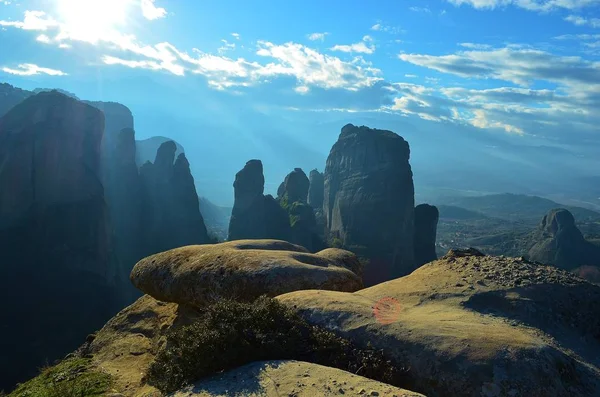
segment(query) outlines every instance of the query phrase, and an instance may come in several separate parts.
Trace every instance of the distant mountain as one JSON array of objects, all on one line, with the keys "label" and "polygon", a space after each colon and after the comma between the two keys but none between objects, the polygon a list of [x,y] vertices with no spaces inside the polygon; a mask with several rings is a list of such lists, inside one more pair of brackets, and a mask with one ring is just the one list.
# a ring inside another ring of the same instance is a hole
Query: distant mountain
[{"label": "distant mountain", "polygon": [[200,210],[209,233],[213,237],[215,237],[221,241],[225,241],[227,237],[232,208],[230,207],[223,207],[216,205],[204,197],[199,197],[199,202]]},{"label": "distant mountain", "polygon": [[466,220],[483,219],[489,218],[483,214],[479,212],[473,211],[463,208],[455,206],[447,205],[439,205],[438,208],[440,215],[440,219]]},{"label": "distant mountain", "polygon": [[455,206],[481,213],[487,216],[506,220],[531,224],[537,224],[541,218],[545,216],[552,209],[561,207],[569,210],[578,222],[587,222],[600,220],[600,213],[585,208],[572,206],[564,206],[551,200],[536,196],[530,196],[526,195],[506,193],[473,197],[456,197],[441,199],[440,204]]},{"label": "distant mountain", "polygon": [[27,98],[33,94],[29,91],[18,88],[6,83],[0,83],[0,118],[4,115],[12,108]]}]

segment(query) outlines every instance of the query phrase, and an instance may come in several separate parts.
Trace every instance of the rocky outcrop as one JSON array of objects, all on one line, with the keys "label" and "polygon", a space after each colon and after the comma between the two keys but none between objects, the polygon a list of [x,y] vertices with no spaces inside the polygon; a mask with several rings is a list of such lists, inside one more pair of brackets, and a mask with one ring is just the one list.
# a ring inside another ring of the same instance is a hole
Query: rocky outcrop
[{"label": "rocky outcrop", "polygon": [[185,152],[183,147],[177,142],[173,140],[166,137],[160,136],[156,136],[141,140],[136,140],[136,164],[140,167],[148,161],[153,162],[155,158],[157,152],[160,146],[164,143],[172,140],[175,144],[177,149],[175,153],[176,158],[180,154]]},{"label": "rocky outcrop", "polygon": [[350,253],[345,254],[328,252],[325,256],[309,253],[302,247],[282,241],[272,240],[241,240],[219,244],[183,247],[153,255],[138,262],[131,273],[131,281],[139,289],[159,300],[201,307],[219,299],[233,299],[245,301],[251,301],[262,295],[275,296],[287,292],[305,289],[324,289],[342,291],[355,291],[363,287],[360,279],[351,269],[356,267],[356,258]]},{"label": "rocky outcrop", "polygon": [[255,395],[256,389],[260,390],[260,395],[265,397],[294,396],[319,396],[353,394],[371,396],[394,397],[424,397],[423,395],[402,389],[341,370],[321,365],[295,360],[276,360],[270,361],[255,362],[197,382],[173,394],[173,397],[213,397],[229,395],[244,396]]},{"label": "rocky outcrop", "polygon": [[0,278],[3,283],[0,293],[5,318],[11,322],[0,328],[1,372],[0,389],[12,386],[15,382],[33,374],[46,361],[51,361],[71,350],[89,333],[100,326],[113,312],[117,273],[112,257],[108,218],[103,189],[100,179],[100,148],[104,127],[104,117],[99,110],[56,92],[43,92],[27,99],[14,107],[0,119],[0,242]]},{"label": "rocky outcrop", "polygon": [[332,148],[327,161],[324,178],[324,211],[328,230],[332,239],[341,241],[342,245],[369,258],[370,262],[365,270],[364,279],[368,286],[409,273],[415,268],[413,240],[414,228],[414,191],[411,168],[409,162],[410,151],[408,143],[401,137],[390,131],[373,129],[348,124],[342,128],[339,138]]},{"label": "rocky outcrop", "polygon": [[306,203],[307,201],[310,182],[304,171],[300,168],[296,168],[287,175],[283,183],[278,190],[278,197],[286,200],[289,204],[297,202]]},{"label": "rocky outcrop", "polygon": [[176,146],[174,142],[169,141],[162,144],[158,149],[154,163],[147,162],[141,167],[140,172],[145,200],[145,206],[143,212],[143,230],[145,231],[144,256],[181,246],[206,243],[209,241],[206,227],[199,209],[199,201],[187,159],[183,153],[175,159]]},{"label": "rocky outcrop", "polygon": [[328,291],[299,291],[277,297],[281,302],[294,308],[310,323],[324,327],[364,347],[368,343],[388,353],[396,366],[406,368],[411,390],[433,396],[547,396],[600,395],[600,369],[598,365],[600,317],[600,287],[588,283],[568,272],[514,258],[490,257],[473,250],[451,252],[441,259],[425,265],[407,276],[352,293]]},{"label": "rocky outcrop", "polygon": [[415,258],[416,265],[419,266],[437,259],[436,249],[435,244],[436,242],[437,226],[439,218],[439,210],[434,206],[426,204],[421,204],[415,207],[415,231],[414,236]]},{"label": "rocky outcrop", "polygon": [[315,169],[309,173],[309,179],[308,204],[316,209],[322,209],[323,205],[324,195],[324,174]]},{"label": "rocky outcrop", "polygon": [[542,220],[536,231],[531,235],[530,246],[528,255],[531,260],[550,265],[554,265],[564,269],[572,269],[582,266],[600,266],[600,248],[585,240],[582,234],[575,224],[575,220],[572,214],[566,209],[553,209]]},{"label": "rocky outcrop", "polygon": [[250,239],[273,239],[290,240],[291,232],[288,214],[271,195],[264,195],[264,179],[262,162],[258,160],[249,160],[243,169],[236,174],[234,184],[234,205],[229,225],[229,240]]}]

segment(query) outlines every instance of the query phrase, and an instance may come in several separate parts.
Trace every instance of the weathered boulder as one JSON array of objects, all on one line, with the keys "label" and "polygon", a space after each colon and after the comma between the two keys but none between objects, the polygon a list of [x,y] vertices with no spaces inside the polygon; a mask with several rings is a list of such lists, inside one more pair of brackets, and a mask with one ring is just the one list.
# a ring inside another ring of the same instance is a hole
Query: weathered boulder
[{"label": "weathered boulder", "polygon": [[273,239],[290,240],[291,231],[288,213],[281,207],[276,199],[269,195],[264,196],[264,179],[262,162],[258,160],[249,160],[243,169],[236,174],[234,185],[234,196],[235,200],[229,225],[229,240],[250,239]]},{"label": "weathered boulder", "polygon": [[304,171],[300,168],[296,168],[286,176],[281,189],[281,193],[278,189],[278,196],[286,200],[290,204],[296,202],[306,203],[307,201],[310,182]]},{"label": "weathered boulder", "polygon": [[299,291],[279,296],[280,302],[295,308],[310,323],[324,327],[360,345],[371,344],[386,351],[398,366],[407,368],[412,390],[431,396],[549,396],[600,395],[599,343],[600,315],[600,287],[588,283],[572,274],[553,267],[541,266],[522,259],[486,256],[474,250],[451,252],[441,259],[425,265],[407,276],[352,293],[328,291]]},{"label": "weathered boulder", "polygon": [[357,375],[338,369],[311,363],[293,360],[276,360],[268,361],[254,362],[212,377],[198,381],[193,385],[174,393],[172,397],[212,397],[229,395],[274,397],[279,396],[322,396],[352,394],[372,396],[418,397],[422,395]]},{"label": "weathered boulder", "polygon": [[366,285],[371,285],[407,274],[415,268],[413,240],[414,228],[414,190],[409,159],[410,152],[408,143],[401,137],[390,131],[373,129],[348,124],[342,128],[338,141],[333,146],[327,160],[324,178],[324,210],[328,230],[332,238],[341,240],[342,245],[369,258],[370,262],[365,271],[364,278]]},{"label": "weathered boulder", "polygon": [[315,169],[310,172],[309,176],[309,180],[310,184],[308,194],[308,204],[316,209],[322,209],[323,205],[324,195],[324,174]]},{"label": "weathered boulder", "polygon": [[0,278],[3,284],[0,294],[7,326],[0,327],[0,389],[12,387],[15,383],[35,373],[40,366],[74,349],[87,334],[102,325],[115,310],[116,267],[111,258],[110,230],[100,175],[100,147],[104,126],[104,116],[97,109],[57,92],[42,92],[19,103],[0,119],[0,229]]},{"label": "weathered boulder", "polygon": [[209,241],[206,227],[199,209],[199,201],[187,159],[182,152],[174,162],[175,153],[177,149],[173,141],[164,142],[159,148],[154,163],[147,162],[140,170],[145,199],[144,218],[143,228],[146,237],[144,247],[145,255],[163,251],[177,247],[194,244],[203,244]]},{"label": "weathered boulder", "polygon": [[550,265],[554,265],[564,269],[572,269],[582,266],[600,266],[600,248],[585,240],[581,232],[577,227],[573,215],[567,209],[554,209],[545,215],[537,229],[530,237],[530,246],[528,255],[531,260]]},{"label": "weathered boulder", "polygon": [[[219,298],[228,298],[250,301],[262,295],[276,296],[286,292],[307,289],[324,289],[342,291],[355,291],[361,288],[362,284],[360,279],[351,269],[356,265],[351,254],[346,258],[340,255],[333,260],[321,255],[308,253],[304,248],[283,241],[261,240],[242,240],[219,244],[182,247],[150,256],[137,263],[131,273],[131,281],[140,290],[162,301],[190,304],[199,307]],[[349,266],[344,267],[346,260]]]},{"label": "weathered boulder", "polygon": [[421,204],[415,207],[415,217],[414,248],[416,265],[419,266],[437,259],[436,249],[435,247],[437,230],[437,226],[439,218],[439,210],[434,206],[426,204]]}]

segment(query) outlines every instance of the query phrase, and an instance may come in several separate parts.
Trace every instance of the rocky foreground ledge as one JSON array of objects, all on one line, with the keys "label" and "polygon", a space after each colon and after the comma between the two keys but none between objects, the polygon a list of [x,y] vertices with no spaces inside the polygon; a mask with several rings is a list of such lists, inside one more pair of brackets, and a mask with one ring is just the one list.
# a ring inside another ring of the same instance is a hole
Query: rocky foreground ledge
[{"label": "rocky foreground ledge", "polygon": [[[397,387],[360,376],[364,371],[360,368],[357,374],[306,362],[290,360],[259,360],[194,382],[171,395],[179,396],[224,396],[233,394],[251,396],[382,395],[391,396],[600,396],[600,288],[564,271],[515,258],[492,257],[470,250],[451,252],[443,258],[423,266],[407,276],[354,292],[318,290],[300,290],[277,296],[276,300],[299,315],[306,322],[338,336],[360,348],[382,349],[393,365],[404,370],[403,384]],[[168,334],[195,323],[206,311],[203,307],[161,301],[146,295],[111,319],[102,329],[60,365],[73,360],[86,360],[77,371],[45,376],[52,382],[60,379],[98,375],[109,377],[104,395],[121,396],[159,396],[164,395],[148,383],[148,374],[153,362],[169,347]],[[274,242],[276,249],[255,249],[265,242],[248,242],[253,248],[253,257],[273,258],[274,252],[281,258],[296,250]],[[37,378],[15,390],[13,396],[23,396]],[[239,255],[237,248],[224,250],[221,255]],[[165,275],[170,274],[172,263],[164,261]]]}]

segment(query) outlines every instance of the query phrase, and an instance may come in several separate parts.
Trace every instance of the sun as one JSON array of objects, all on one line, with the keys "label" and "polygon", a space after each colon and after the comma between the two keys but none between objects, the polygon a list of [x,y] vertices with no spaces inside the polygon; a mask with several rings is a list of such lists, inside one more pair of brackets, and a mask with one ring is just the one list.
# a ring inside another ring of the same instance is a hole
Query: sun
[{"label": "sun", "polygon": [[127,22],[127,15],[131,6],[132,0],[57,0],[57,10],[59,18],[71,34],[78,36],[82,39],[92,39],[101,37]]}]

